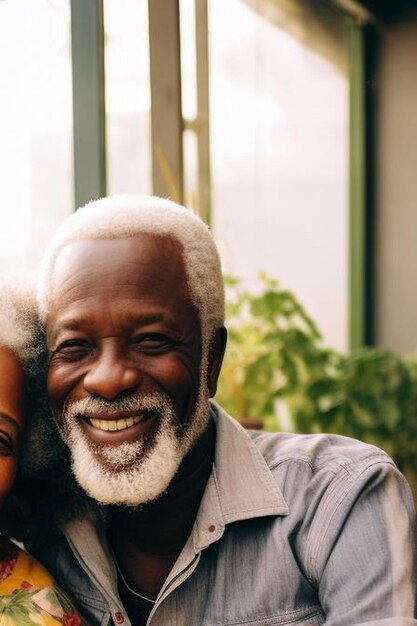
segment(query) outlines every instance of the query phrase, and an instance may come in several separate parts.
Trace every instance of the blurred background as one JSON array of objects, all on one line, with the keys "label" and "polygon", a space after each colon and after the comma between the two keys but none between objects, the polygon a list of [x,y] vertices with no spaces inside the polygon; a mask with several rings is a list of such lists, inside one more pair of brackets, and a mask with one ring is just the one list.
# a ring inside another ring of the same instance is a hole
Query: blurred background
[{"label": "blurred background", "polygon": [[[417,435],[417,401],[414,397],[416,363],[408,357],[417,347],[417,80],[417,6],[412,0],[122,0],[0,0],[0,266],[5,273],[12,269],[35,270],[50,234],[65,216],[89,200],[111,193],[155,193],[181,202],[202,216],[212,228],[220,249],[225,273],[243,280],[232,311],[237,331],[231,334],[231,355],[237,345],[253,354],[255,345],[262,344],[263,353],[238,367],[237,358],[225,367],[241,387],[249,374],[263,394],[270,385],[273,401],[255,410],[278,416],[277,427],[338,430],[382,444],[397,456],[407,441],[410,460]],[[233,408],[238,390],[225,382],[220,396]],[[266,357],[275,348],[281,356],[263,373]],[[251,333],[241,331],[250,316],[254,334],[248,346],[243,345]],[[260,272],[279,281],[278,285],[257,279]],[[400,430],[403,438],[393,450],[390,441]],[[356,418],[363,424],[358,432],[351,426]],[[331,385],[317,390],[317,382],[325,380]],[[276,334],[266,325],[273,317]],[[286,380],[275,380],[278,367]],[[292,332],[290,339],[282,337],[283,330]],[[407,428],[401,421],[408,410]],[[276,407],[283,397],[293,399]]]}]

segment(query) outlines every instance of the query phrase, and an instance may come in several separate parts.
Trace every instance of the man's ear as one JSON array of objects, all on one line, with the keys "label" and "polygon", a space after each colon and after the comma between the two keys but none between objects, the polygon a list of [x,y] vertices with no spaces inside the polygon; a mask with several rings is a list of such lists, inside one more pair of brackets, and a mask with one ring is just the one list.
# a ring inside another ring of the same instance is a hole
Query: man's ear
[{"label": "man's ear", "polygon": [[216,394],[217,388],[217,383],[223,360],[227,339],[227,329],[223,326],[216,330],[216,331],[209,348],[208,360],[207,383],[210,397],[212,397]]}]

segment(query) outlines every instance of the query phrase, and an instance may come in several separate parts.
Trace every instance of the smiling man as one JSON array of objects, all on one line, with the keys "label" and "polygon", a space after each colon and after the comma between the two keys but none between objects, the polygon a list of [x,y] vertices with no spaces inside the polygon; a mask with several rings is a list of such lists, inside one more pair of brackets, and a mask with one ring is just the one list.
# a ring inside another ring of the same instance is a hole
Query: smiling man
[{"label": "smiling man", "polygon": [[[102,503],[138,505],[155,499],[166,490],[186,453],[203,433],[207,424],[207,387],[200,386],[201,334],[198,313],[191,299],[179,244],[168,236],[153,236],[148,233],[138,233],[134,237],[100,241],[88,240],[66,245],[57,258],[54,270],[54,287],[48,318],[48,344],[51,355],[48,376],[48,388],[53,410],[60,428],[72,451],[74,472],[78,480],[90,495]],[[224,329],[220,328],[210,340],[212,344],[210,364],[211,378],[208,382],[213,392],[224,346]]]},{"label": "smiling man", "polygon": [[[362,624],[404,626],[415,623],[414,513],[408,486],[387,455],[374,447],[333,435],[249,434],[208,399],[214,395],[226,341],[224,322],[224,291],[219,258],[209,231],[197,217],[174,203],[156,198],[127,196],[97,200],[70,217],[56,233],[46,253],[40,278],[39,303],[46,330],[49,359],[47,385],[51,407],[60,434],[70,452],[71,470],[88,506],[72,511],[60,523],[60,535],[50,534],[39,555],[76,600],[92,624],[179,625],[297,624],[343,626]],[[49,463],[46,452],[42,488],[56,482],[50,520],[68,498],[59,497],[70,474],[63,455],[59,464]],[[49,448],[56,447],[50,434]]]}]

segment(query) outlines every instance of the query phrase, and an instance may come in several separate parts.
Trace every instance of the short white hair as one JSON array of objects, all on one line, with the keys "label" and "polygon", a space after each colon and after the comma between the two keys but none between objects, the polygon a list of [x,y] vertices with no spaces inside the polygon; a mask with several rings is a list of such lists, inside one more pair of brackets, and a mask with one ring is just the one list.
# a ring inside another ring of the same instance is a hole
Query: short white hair
[{"label": "short white hair", "polygon": [[224,286],[219,255],[210,231],[201,219],[184,207],[169,200],[151,196],[120,195],[100,199],[91,202],[67,218],[54,234],[46,250],[40,270],[38,289],[38,299],[41,319],[45,322],[53,292],[54,272],[56,260],[61,250],[70,243],[90,239],[101,240],[128,238],[143,233],[159,236],[168,236],[180,243],[191,300],[198,310],[204,343],[208,341],[213,332],[224,324]]}]

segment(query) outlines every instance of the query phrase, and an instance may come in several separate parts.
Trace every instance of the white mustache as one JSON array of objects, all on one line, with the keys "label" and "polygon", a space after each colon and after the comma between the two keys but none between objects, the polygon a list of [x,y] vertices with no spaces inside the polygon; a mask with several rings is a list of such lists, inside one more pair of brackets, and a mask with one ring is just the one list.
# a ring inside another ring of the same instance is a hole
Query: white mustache
[{"label": "white mustache", "polygon": [[71,402],[66,403],[63,408],[62,417],[65,422],[71,421],[78,415],[82,415],[86,417],[102,415],[110,415],[119,412],[138,412],[153,411],[164,412],[168,410],[174,412],[173,404],[170,398],[166,394],[158,393],[153,393],[135,397],[129,397],[111,401],[100,398],[92,397],[86,398]]}]

